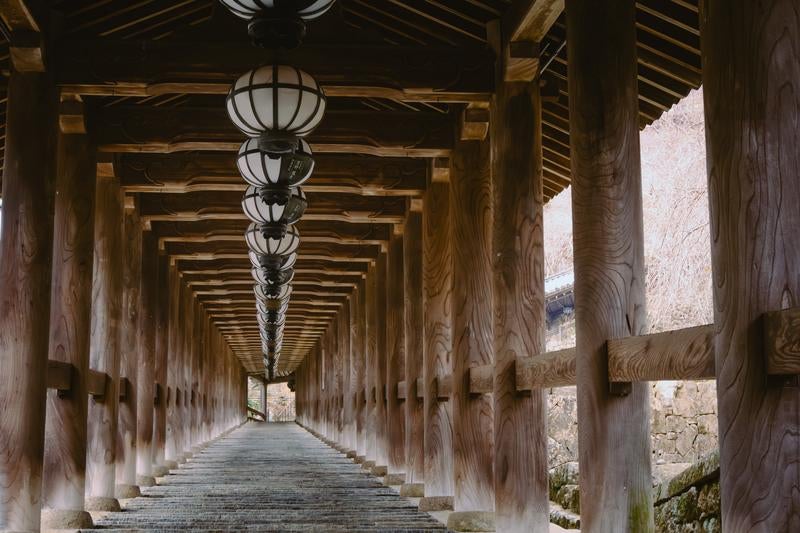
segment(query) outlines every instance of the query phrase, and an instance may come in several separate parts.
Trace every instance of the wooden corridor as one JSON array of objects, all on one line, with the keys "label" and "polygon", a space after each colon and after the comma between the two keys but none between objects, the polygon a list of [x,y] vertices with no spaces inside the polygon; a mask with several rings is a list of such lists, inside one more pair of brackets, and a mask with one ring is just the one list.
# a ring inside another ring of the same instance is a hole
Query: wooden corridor
[{"label": "wooden corridor", "polygon": [[412,501],[405,499],[294,423],[249,423],[213,443],[180,468],[174,470],[155,487],[143,489],[143,496],[129,501],[124,512],[110,514],[96,521],[96,527],[106,530],[169,531],[282,531],[366,532],[371,531],[424,532],[445,531],[444,527],[427,514],[419,511]]}]

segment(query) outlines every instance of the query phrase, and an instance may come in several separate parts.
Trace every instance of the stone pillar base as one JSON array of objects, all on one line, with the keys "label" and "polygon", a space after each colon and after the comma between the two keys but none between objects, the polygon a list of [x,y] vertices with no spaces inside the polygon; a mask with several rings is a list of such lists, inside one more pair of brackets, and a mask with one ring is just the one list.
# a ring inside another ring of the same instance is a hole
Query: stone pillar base
[{"label": "stone pillar base", "polygon": [[169,460],[165,460],[164,463],[164,467],[165,467],[170,470],[173,469],[178,468],[179,464],[177,461]]},{"label": "stone pillar base", "polygon": [[90,514],[87,511],[81,510],[42,509],[41,516],[41,526],[42,530],[77,529],[90,529],[94,527],[94,524]]},{"label": "stone pillar base", "polygon": [[136,480],[138,487],[152,487],[156,485],[156,481],[154,476],[137,475]]},{"label": "stone pillar base", "polygon": [[387,466],[376,465],[372,467],[371,472],[372,475],[378,477],[383,477],[387,475],[388,471],[388,466]]},{"label": "stone pillar base", "polygon": [[413,498],[424,498],[424,483],[403,483],[400,488],[400,496],[404,497]]},{"label": "stone pillar base", "polygon": [[[153,476],[156,477],[163,477],[169,474],[170,469],[171,468],[165,465],[164,465],[162,466],[154,466],[153,469]],[[177,465],[174,467],[177,468]]]},{"label": "stone pillar base", "polygon": [[356,458],[357,454],[358,453],[354,450],[350,450],[346,451],[346,457],[352,459]]},{"label": "stone pillar base", "polygon": [[368,472],[370,472],[375,465],[375,461],[372,461],[366,460],[362,462],[362,470],[364,470]]},{"label": "stone pillar base", "polygon": [[353,459],[356,464],[362,464],[365,462],[366,458],[364,455],[357,455]]},{"label": "stone pillar base", "polygon": [[115,496],[119,499],[128,499],[135,498],[141,496],[141,491],[137,485],[123,484],[118,484],[115,488]]},{"label": "stone pillar base", "polygon": [[447,524],[447,528],[455,532],[495,532],[495,512],[469,511],[465,512],[453,512],[448,517]]},{"label": "stone pillar base", "polygon": [[85,508],[87,511],[106,512],[118,512],[122,510],[118,500],[116,498],[104,497],[87,497],[85,501]]},{"label": "stone pillar base", "polygon": [[383,483],[388,486],[401,486],[405,481],[405,477],[406,477],[404,473],[399,473],[389,474],[387,473],[383,479]]},{"label": "stone pillar base", "polygon": [[454,506],[454,498],[451,496],[433,496],[429,497],[422,497],[419,503],[419,510],[425,512],[429,512],[452,511]]}]

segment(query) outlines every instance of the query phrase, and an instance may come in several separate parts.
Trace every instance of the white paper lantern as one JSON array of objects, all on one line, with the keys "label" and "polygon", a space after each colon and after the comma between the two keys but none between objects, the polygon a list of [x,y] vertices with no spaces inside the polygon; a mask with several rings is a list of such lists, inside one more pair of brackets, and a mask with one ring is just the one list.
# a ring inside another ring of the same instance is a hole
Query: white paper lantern
[{"label": "white paper lantern", "polygon": [[254,293],[257,299],[263,301],[276,300],[283,301],[289,298],[292,292],[292,287],[290,283],[282,286],[275,286],[274,288],[259,284],[255,284],[254,287]]},{"label": "white paper lantern", "polygon": [[271,286],[281,286],[291,282],[294,276],[294,270],[290,268],[273,272],[268,271],[263,268],[254,266],[251,270],[252,277],[259,284]]},{"label": "white paper lantern", "polygon": [[261,224],[272,224],[278,226],[283,226],[296,223],[302,217],[307,205],[306,196],[300,188],[285,188],[279,187],[257,188],[251,185],[247,189],[242,201],[242,208],[245,214],[251,221]]},{"label": "white paper lantern", "polygon": [[259,146],[259,140],[251,138],[244,142],[239,149],[237,160],[237,166],[243,179],[253,186],[262,187],[273,185],[279,185],[295,187],[305,182],[311,175],[314,169],[314,162],[310,145],[303,139],[299,139],[298,149],[285,153],[273,153],[262,151]]},{"label": "white paper lantern", "polygon": [[249,19],[262,12],[277,9],[290,11],[305,20],[312,20],[322,15],[330,9],[336,0],[221,0],[222,4],[226,6],[233,14],[243,19]]},{"label": "white paper lantern", "polygon": [[245,234],[245,239],[250,250],[261,256],[266,256],[262,261],[272,258],[287,256],[294,253],[299,246],[300,238],[299,231],[293,226],[289,226],[284,236],[277,239],[266,236],[265,237],[263,227],[252,222]]},{"label": "white paper lantern", "polygon": [[295,264],[297,259],[297,253],[292,253],[288,255],[279,257],[277,261],[272,261],[277,258],[273,256],[266,257],[261,255],[251,250],[250,250],[248,254],[253,267],[261,269],[271,268],[275,270],[284,271],[292,269]]},{"label": "white paper lantern", "polygon": [[[294,67],[283,65],[266,65],[247,72],[234,83],[229,92],[226,101],[228,113],[234,125],[246,135],[253,137],[275,138],[289,143],[273,150],[283,152],[298,147],[297,142],[288,142],[292,138],[305,136],[312,132],[322,120],[326,107],[326,99],[323,91],[313,76]],[[265,149],[263,141],[260,148]]]}]

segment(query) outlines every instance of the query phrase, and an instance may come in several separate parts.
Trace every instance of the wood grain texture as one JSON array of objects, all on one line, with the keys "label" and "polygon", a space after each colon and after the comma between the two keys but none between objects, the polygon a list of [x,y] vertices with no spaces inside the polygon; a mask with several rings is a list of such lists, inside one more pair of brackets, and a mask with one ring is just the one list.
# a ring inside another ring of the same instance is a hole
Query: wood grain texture
[{"label": "wood grain texture", "polygon": [[88,416],[88,439],[86,496],[97,498],[115,498],[116,445],[118,420],[122,306],[123,233],[123,201],[118,178],[111,177],[97,178],[95,210],[94,239],[93,291],[90,354],[90,368],[108,375],[106,394],[102,396],[89,399]]},{"label": "wood grain texture", "polygon": [[352,368],[352,355],[350,319],[352,296],[348,300],[347,304],[342,307],[337,317],[338,321],[337,328],[339,336],[339,350],[342,360],[340,398],[340,408],[342,420],[341,435],[341,445],[348,451],[355,449],[355,405],[352,399],[352,379],[353,375]]},{"label": "wood grain texture", "polygon": [[386,387],[387,393],[386,410],[388,473],[393,474],[405,473],[405,407],[397,395],[398,382],[405,380],[405,333],[404,310],[404,267],[403,234],[394,234],[389,242],[387,258],[387,290],[386,327],[387,337],[386,360]]},{"label": "wood grain texture", "polygon": [[800,471],[797,466],[800,455],[800,390],[795,386],[783,387],[783,380],[767,379],[760,320],[763,313],[800,306],[800,186],[797,148],[800,136],[797,125],[800,113],[800,6],[794,1],[753,2],[708,0],[702,4],[701,29],[714,299],[715,343],[720,445],[721,526],[724,531],[792,531],[800,529]]},{"label": "wood grain texture", "polygon": [[53,190],[55,178],[56,95],[48,79],[44,74],[11,72],[8,85],[5,144],[2,187],[3,211],[0,270],[0,529],[39,530],[40,521],[46,390],[46,369],[48,357],[48,330],[53,224]]},{"label": "wood grain texture", "polygon": [[[538,75],[532,83],[511,83],[503,81],[509,74],[508,60],[498,65],[496,89],[491,102],[491,145],[493,197],[492,252],[493,261],[494,345],[495,362],[493,376],[495,468],[494,472],[496,513],[495,524],[498,531],[546,533],[549,527],[549,512],[545,399],[541,388],[521,395],[516,385],[516,361],[520,355],[535,356],[544,352],[545,325],[541,103]],[[532,6],[528,16],[535,20],[538,15]],[[498,49],[509,47],[510,43],[496,43]],[[552,2],[536,2],[539,7]],[[535,26],[538,22],[527,21]]]},{"label": "wood grain texture", "polygon": [[72,390],[73,375],[75,372],[75,368],[71,363],[55,360],[48,360],[46,370],[46,387],[62,393],[68,393]]},{"label": "wood grain texture", "polygon": [[471,394],[479,395],[480,394],[493,394],[495,365],[481,365],[479,366],[474,366],[469,368],[469,390]]},{"label": "wood grain texture", "polygon": [[58,142],[53,258],[50,315],[49,356],[51,360],[70,364],[73,369],[69,393],[65,394],[54,390],[48,392],[44,464],[43,508],[57,510],[84,511],[87,441],[87,412],[88,408],[87,385],[90,347],[94,232],[96,165],[95,150],[86,135],[60,135]]},{"label": "wood grain texture", "polygon": [[575,284],[581,522],[582,532],[651,531],[653,523],[649,414],[649,386],[645,383],[633,384],[625,397],[610,394],[605,340],[641,334],[646,328],[641,178],[639,144],[635,8],[633,0],[567,1],[569,101]]},{"label": "wood grain texture", "polygon": [[377,399],[371,391],[375,390],[377,379],[377,329],[378,323],[376,314],[377,310],[377,268],[375,264],[371,264],[366,275],[365,286],[365,311],[364,316],[366,340],[366,380],[365,384],[366,396],[366,451],[365,455],[367,461],[376,461],[378,457],[377,424]]},{"label": "wood grain texture", "polygon": [[[179,420],[180,412],[180,391],[182,387],[180,376],[180,322],[181,316],[180,277],[176,266],[170,264],[168,272],[168,288],[169,292],[168,313],[168,334],[167,389],[166,415],[167,419],[166,426],[165,460],[174,462],[178,460],[181,450],[180,424]],[[223,390],[227,384],[223,376]]]},{"label": "wood grain texture", "polygon": [[452,405],[449,401],[439,402],[436,393],[437,378],[452,373],[452,257],[450,235],[450,184],[446,181],[431,181],[424,197],[423,206],[423,354],[424,430],[424,473],[426,497],[444,496],[452,497],[454,493],[453,462],[453,436]]},{"label": "wood grain texture", "polygon": [[608,340],[607,344],[609,381],[614,382],[655,381],[664,379],[677,380],[715,379],[713,343],[714,329],[710,324],[667,332]]},{"label": "wood grain texture", "polygon": [[451,162],[450,236],[452,241],[453,281],[453,365],[452,378],[454,476],[455,480],[454,511],[494,511],[493,434],[493,402],[490,396],[471,396],[469,390],[469,368],[493,363],[492,312],[492,267],[491,250],[492,190],[488,141],[457,142]]},{"label": "wood grain texture", "polygon": [[406,385],[405,406],[405,483],[424,483],[424,405],[417,393],[417,382],[423,375],[424,329],[423,304],[423,276],[422,265],[423,253],[422,230],[422,212],[419,208],[408,211],[403,231],[404,275],[403,279],[405,342],[404,350],[405,360],[404,378]]},{"label": "wood grain texture", "polygon": [[138,322],[139,331],[138,342],[137,386],[137,425],[136,470],[137,476],[152,476],[153,431],[154,427],[154,401],[156,390],[155,366],[156,328],[156,306],[158,302],[158,241],[152,231],[145,231],[142,237],[142,247],[140,261],[141,274],[140,278]]},{"label": "wood grain texture", "polygon": [[[155,404],[153,435],[152,460],[153,467],[163,467],[166,459],[167,417],[168,404],[170,400],[168,375],[169,367],[169,340],[170,300],[171,294],[169,282],[169,260],[167,256],[162,255],[157,258],[157,291],[155,307],[156,338],[155,343],[155,370],[156,392],[158,399]],[[214,371],[214,379],[215,401],[218,396],[218,387],[219,371]],[[217,412],[215,408],[213,412],[215,425],[214,434],[220,434],[216,425],[217,419]]]},{"label": "wood grain texture", "polygon": [[353,354],[353,363],[354,375],[352,395],[352,400],[355,404],[356,416],[356,444],[355,449],[359,456],[364,456],[366,452],[366,403],[363,392],[366,382],[366,334],[365,311],[366,300],[365,295],[365,285],[363,280],[354,291],[351,301],[352,305],[351,322],[351,343]]},{"label": "wood grain texture", "polygon": [[518,356],[515,363],[515,383],[518,391],[532,390],[538,388],[543,389],[556,387],[575,386],[577,382],[576,359],[576,352],[574,347],[561,350],[550,352],[537,356]]},{"label": "wood grain texture", "polygon": [[764,348],[768,365],[768,374],[773,375],[795,375],[800,374],[800,308],[796,307],[782,311],[766,313],[764,317]]},{"label": "wood grain texture", "polygon": [[375,325],[375,375],[374,388],[379,392],[376,396],[375,418],[376,448],[376,466],[387,466],[389,449],[387,419],[386,396],[385,392],[388,360],[387,323],[387,265],[388,261],[386,253],[381,253],[376,260],[375,265],[376,278],[375,293]]},{"label": "wood grain texture", "polygon": [[137,380],[139,357],[139,321],[142,242],[142,234],[137,207],[126,208],[124,216],[123,269],[123,286],[121,294],[123,305],[120,339],[121,349],[120,377],[125,379],[128,385],[124,399],[120,400],[117,438],[117,455],[116,486],[136,486],[137,403]]}]

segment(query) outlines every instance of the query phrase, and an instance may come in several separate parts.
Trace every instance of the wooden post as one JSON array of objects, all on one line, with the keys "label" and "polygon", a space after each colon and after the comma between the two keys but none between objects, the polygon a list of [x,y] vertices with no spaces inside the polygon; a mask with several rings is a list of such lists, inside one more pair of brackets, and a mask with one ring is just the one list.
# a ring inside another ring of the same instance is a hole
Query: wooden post
[{"label": "wooden post", "polygon": [[38,531],[40,524],[46,393],[45,371],[48,358],[48,319],[49,315],[53,225],[52,207],[55,172],[56,96],[53,85],[45,74],[11,71],[7,90],[5,144],[2,187],[3,208],[2,238],[0,242],[0,388],[0,483],[0,529]]},{"label": "wooden post", "polygon": [[365,282],[365,306],[364,318],[366,338],[366,385],[365,389],[366,399],[366,458],[363,465],[365,469],[371,469],[378,457],[377,402],[377,364],[376,360],[377,344],[377,335],[376,328],[378,323],[376,315],[377,305],[377,266],[373,262],[368,269]]},{"label": "wooden post", "polygon": [[356,460],[362,463],[365,459],[366,453],[366,411],[367,398],[365,394],[366,380],[366,324],[364,319],[366,302],[365,293],[365,284],[362,280],[355,290],[352,297],[351,330],[351,343],[353,355],[353,365],[354,375],[352,396],[355,407],[356,442],[355,449],[357,453]]},{"label": "wooden post", "polygon": [[423,311],[422,246],[422,200],[415,199],[410,202],[403,233],[404,275],[403,279],[405,340],[404,353],[404,378],[406,385],[405,414],[405,482],[401,489],[401,494],[410,497],[424,497],[424,422],[423,403],[417,393],[417,380],[423,377]]},{"label": "wooden post", "polygon": [[493,409],[491,396],[471,395],[469,389],[470,367],[493,364],[492,328],[492,276],[491,241],[492,225],[491,200],[492,196],[489,151],[489,143],[485,141],[458,141],[453,153],[451,177],[450,228],[453,256],[453,372],[452,379],[454,474],[455,479],[454,512],[448,519],[448,527],[455,530],[492,530],[494,505],[493,442]]},{"label": "wooden post", "polygon": [[545,404],[544,392],[540,389],[524,393],[517,393],[515,375],[516,357],[541,355],[545,350],[545,328],[542,153],[541,140],[541,106],[538,75],[532,82],[506,82],[505,45],[504,36],[496,35],[494,44],[498,59],[495,91],[490,110],[490,131],[493,195],[493,224],[492,255],[494,262],[494,351],[495,357],[493,387],[494,411],[494,436],[495,524],[498,532],[545,533],[549,530],[548,462]]},{"label": "wooden post", "polygon": [[405,409],[403,403],[397,398],[398,383],[404,381],[405,363],[404,284],[404,260],[402,226],[396,225],[390,240],[387,258],[387,286],[386,329],[387,334],[386,355],[386,387],[387,473],[387,484],[399,485],[405,482]]},{"label": "wooden post", "polygon": [[623,531],[652,531],[653,525],[649,414],[649,384],[642,382],[612,391],[608,380],[606,340],[644,333],[646,324],[644,281],[643,232],[638,120],[635,10],[634,1],[601,0],[593,2],[569,1],[567,7],[570,123],[576,316],[577,378],[581,505],[581,529],[588,532]]},{"label": "wooden post", "polygon": [[95,202],[94,194],[97,170],[96,151],[86,135],[60,135],[58,143],[58,169],[56,181],[52,290],[50,317],[50,359],[71,364],[73,370],[69,392],[47,391],[47,419],[45,437],[45,458],[42,525],[45,529],[93,528],[91,516],[84,510],[85,501],[87,440],[87,417],[88,401],[87,384],[90,345]]},{"label": "wooden post", "polygon": [[166,461],[167,415],[168,403],[175,401],[168,388],[169,348],[171,292],[169,282],[169,259],[165,254],[158,257],[156,308],[155,312],[156,330],[155,353],[155,366],[156,396],[154,418],[152,457],[153,475],[157,477],[166,475],[170,471]]},{"label": "wooden post", "polygon": [[[181,422],[180,418],[182,385],[180,339],[182,314],[181,283],[177,267],[170,263],[168,275],[169,295],[168,339],[167,384],[167,415],[165,457],[165,467],[170,468],[176,468],[182,451]],[[224,373],[220,379],[224,380]]]},{"label": "wooden post", "polygon": [[792,531],[800,529],[800,505],[798,501],[800,441],[798,426],[800,399],[796,376],[785,380],[767,377],[762,337],[761,313],[800,306],[800,165],[797,156],[800,97],[797,90],[800,79],[800,30],[796,1],[780,0],[768,3],[706,0],[701,16],[703,77],[707,139],[715,321],[715,342],[720,445],[720,484],[723,531]]},{"label": "wooden post", "polygon": [[[179,422],[181,426],[181,463],[192,457],[191,448],[191,414],[193,398],[193,392],[191,384],[192,360],[191,348],[194,331],[194,299],[189,288],[185,284],[181,283],[182,306],[183,312],[181,335],[181,379],[182,401],[179,418]],[[232,397],[231,419],[236,416],[236,378],[232,375],[230,386]]]},{"label": "wooden post", "polygon": [[155,377],[156,307],[158,303],[157,293],[158,271],[158,238],[152,231],[145,231],[142,238],[140,289],[140,298],[138,318],[139,334],[137,374],[137,412],[136,483],[140,486],[154,486],[152,455],[154,419]]},{"label": "wooden post", "polygon": [[339,345],[343,363],[342,374],[342,389],[340,394],[343,425],[342,430],[342,446],[348,454],[354,455],[355,445],[355,418],[354,403],[352,399],[352,354],[350,320],[352,296],[341,309],[338,317]]},{"label": "wooden post", "polygon": [[387,471],[389,446],[388,441],[387,414],[386,398],[387,352],[388,347],[387,336],[387,252],[380,252],[375,264],[375,298],[376,304],[374,317],[375,321],[375,352],[374,356],[375,372],[375,394],[376,398],[375,409],[376,462],[372,469],[372,474],[381,477],[386,475]]},{"label": "wooden post", "polygon": [[142,231],[135,200],[130,196],[126,200],[124,220],[124,238],[123,291],[116,296],[123,299],[123,313],[121,325],[120,401],[117,444],[116,495],[120,499],[138,497],[140,493],[136,478],[137,410],[137,378],[139,358],[139,317],[142,241]]},{"label": "wooden post", "polygon": [[452,404],[449,399],[439,399],[437,392],[439,381],[452,374],[452,262],[450,232],[450,207],[449,160],[437,160],[434,164],[431,180],[423,200],[423,326],[424,448],[425,458],[424,463],[425,497],[420,503],[420,509],[434,508],[436,503],[448,510],[452,510],[452,499],[455,491],[453,473],[453,439]]},{"label": "wooden post", "polygon": [[98,174],[95,205],[92,321],[89,368],[108,374],[105,395],[89,398],[88,415],[86,509],[97,511],[118,511],[120,507],[115,495],[118,412],[119,401],[120,349],[122,306],[120,295],[122,291],[123,245],[123,199],[118,177]]}]

